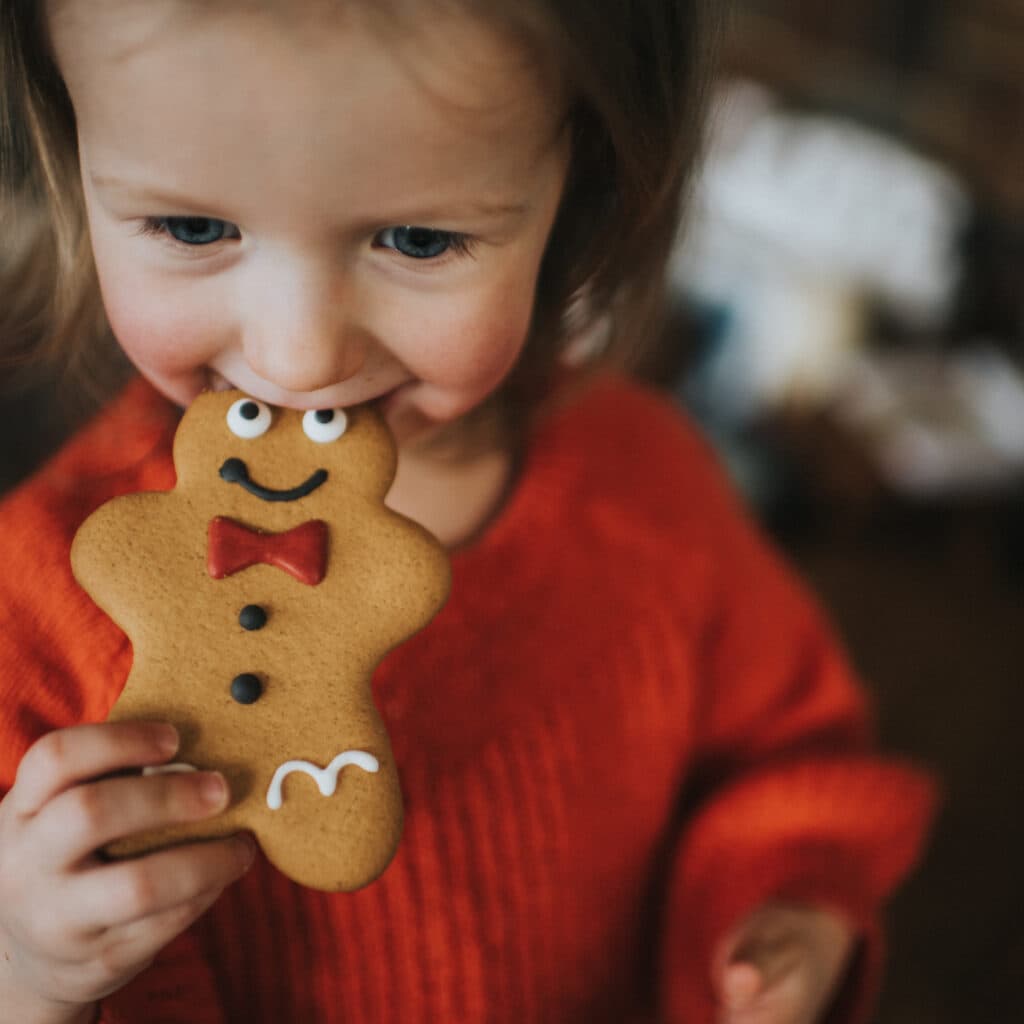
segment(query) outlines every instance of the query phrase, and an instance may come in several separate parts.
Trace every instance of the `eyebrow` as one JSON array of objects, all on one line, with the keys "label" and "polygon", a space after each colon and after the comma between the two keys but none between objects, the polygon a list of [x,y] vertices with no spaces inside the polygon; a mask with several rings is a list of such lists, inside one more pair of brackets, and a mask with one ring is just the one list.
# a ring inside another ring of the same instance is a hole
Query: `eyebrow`
[{"label": "eyebrow", "polygon": [[[132,192],[138,196],[172,205],[197,208],[216,209],[220,204],[208,203],[172,190],[138,184],[111,175],[89,174],[93,185],[100,188]],[[523,216],[531,208],[527,202],[498,202],[482,200],[475,200],[455,206],[421,210],[416,213],[424,222],[434,219],[442,219],[455,213],[461,215],[465,213],[492,218],[501,217]]]}]

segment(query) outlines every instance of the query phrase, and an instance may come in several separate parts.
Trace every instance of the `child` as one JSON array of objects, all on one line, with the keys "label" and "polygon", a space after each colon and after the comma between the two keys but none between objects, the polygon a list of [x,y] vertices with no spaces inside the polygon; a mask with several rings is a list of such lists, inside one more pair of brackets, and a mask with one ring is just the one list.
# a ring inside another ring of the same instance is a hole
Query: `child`
[{"label": "child", "polygon": [[[0,331],[13,348],[40,334],[69,355],[100,343],[108,326],[138,373],[117,398],[0,508],[0,1005],[3,1022],[663,1021],[769,1024],[862,1020],[878,983],[880,907],[917,858],[931,809],[931,785],[912,770],[870,755],[866,706],[822,617],[730,496],[707,448],[668,402],[615,372],[569,372],[569,310],[610,320],[612,338],[592,370],[637,354],[652,337],[681,187],[695,149],[708,39],[697,0],[396,3],[147,0],[3,4],[5,223],[20,232],[19,295]],[[115,493],[173,486],[169,444],[179,412],[203,389],[230,385],[266,402],[303,409],[380,402],[401,447],[390,505],[429,527],[453,552],[454,593],[432,625],[385,660],[373,684],[401,773],[408,815],[401,849],[380,880],[353,895],[299,889],[268,866],[245,835],[108,863],[94,852],[119,835],[217,813],[229,798],[217,773],[142,775],[136,769],[171,759],[177,738],[159,723],[102,724],[132,660],[126,639],[72,581],[67,548],[80,521]]]}]

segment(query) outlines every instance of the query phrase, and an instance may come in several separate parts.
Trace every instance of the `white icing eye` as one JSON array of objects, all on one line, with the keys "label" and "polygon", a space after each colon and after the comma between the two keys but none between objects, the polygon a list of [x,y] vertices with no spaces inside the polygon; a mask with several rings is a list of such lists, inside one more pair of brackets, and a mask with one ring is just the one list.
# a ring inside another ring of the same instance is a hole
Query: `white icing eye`
[{"label": "white icing eye", "polygon": [[316,443],[328,443],[336,440],[344,434],[347,428],[347,416],[343,409],[308,410],[303,417],[303,428],[306,435]]},{"label": "white icing eye", "polygon": [[246,439],[252,439],[260,436],[268,430],[271,424],[272,418],[270,407],[263,403],[250,398],[244,398],[238,400],[231,405],[226,417],[229,428],[236,436]]}]

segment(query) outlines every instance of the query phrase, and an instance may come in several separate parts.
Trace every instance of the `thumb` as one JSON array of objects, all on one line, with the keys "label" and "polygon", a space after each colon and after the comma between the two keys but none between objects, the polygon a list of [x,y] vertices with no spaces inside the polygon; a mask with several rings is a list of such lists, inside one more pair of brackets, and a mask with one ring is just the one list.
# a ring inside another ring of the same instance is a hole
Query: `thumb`
[{"label": "thumb", "polygon": [[762,971],[752,963],[743,961],[733,961],[724,967],[721,978],[720,994],[723,1005],[730,1010],[741,1010],[751,1006],[764,987],[764,977]]}]

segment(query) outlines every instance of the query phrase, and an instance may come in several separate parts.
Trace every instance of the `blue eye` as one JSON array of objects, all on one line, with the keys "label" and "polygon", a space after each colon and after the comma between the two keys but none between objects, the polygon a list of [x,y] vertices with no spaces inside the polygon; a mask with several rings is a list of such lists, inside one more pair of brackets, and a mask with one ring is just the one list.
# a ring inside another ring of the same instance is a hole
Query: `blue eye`
[{"label": "blue eye", "polygon": [[[199,247],[210,245],[228,237],[239,237],[234,226],[220,219],[204,217],[169,216],[167,217],[148,217],[144,221],[140,232],[144,234],[164,235],[184,246]],[[234,233],[228,233],[232,228]]]},{"label": "blue eye", "polygon": [[413,226],[398,226],[386,229],[378,234],[375,240],[381,246],[394,249],[403,255],[415,259],[422,260],[435,258],[450,250],[460,254],[469,253],[470,245],[467,236],[453,232]]},{"label": "blue eye", "polygon": [[218,241],[224,237],[226,225],[223,221],[202,217],[167,217],[166,222],[167,233],[178,241],[190,245],[206,245]]}]

